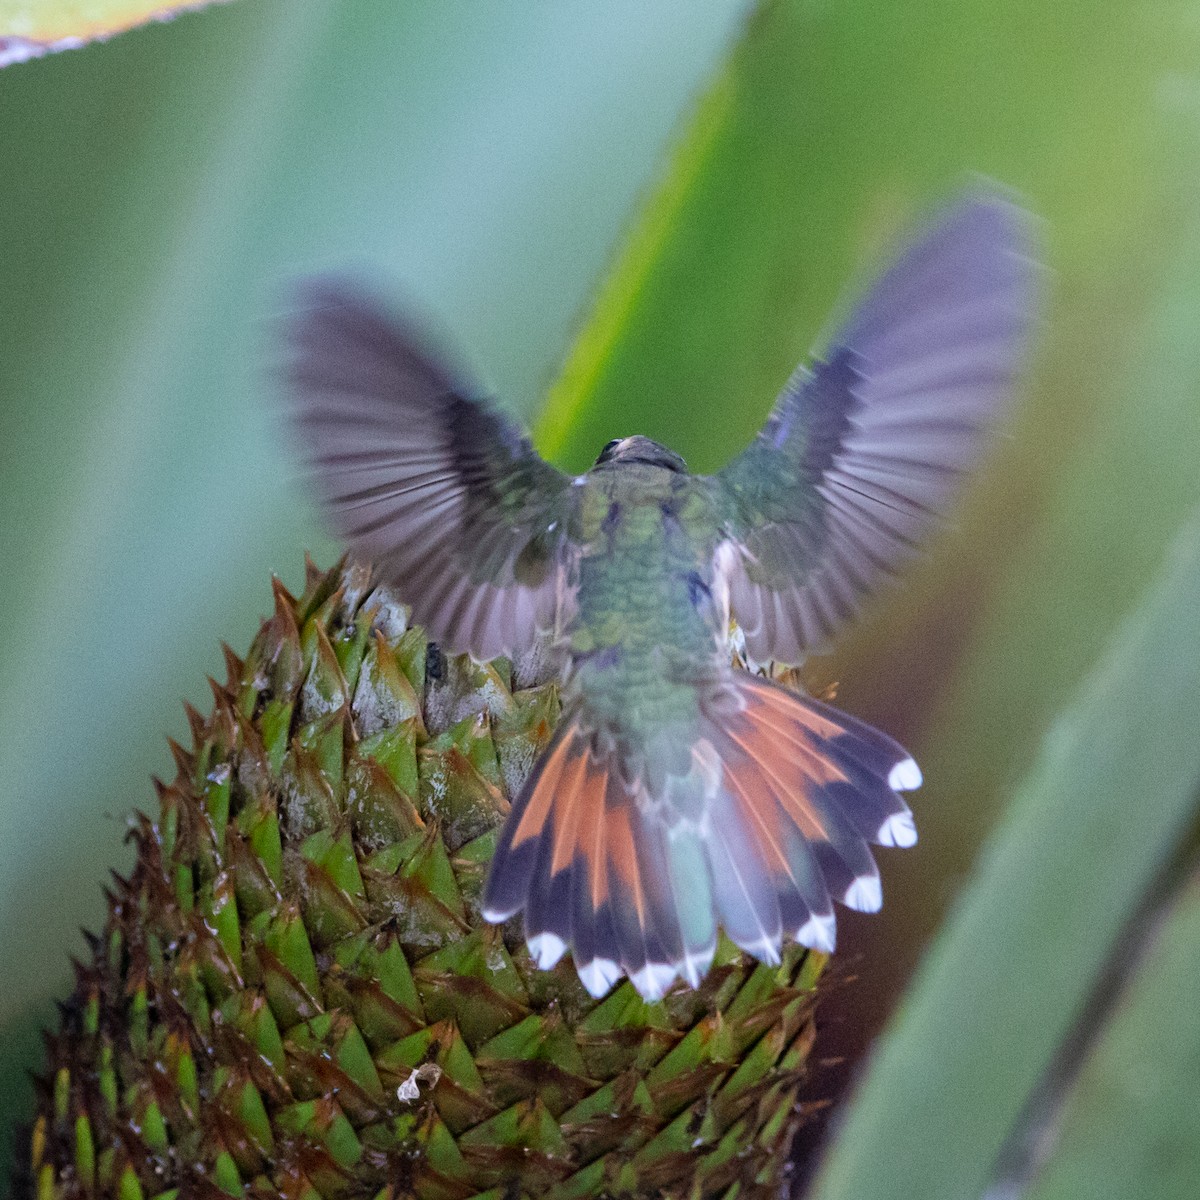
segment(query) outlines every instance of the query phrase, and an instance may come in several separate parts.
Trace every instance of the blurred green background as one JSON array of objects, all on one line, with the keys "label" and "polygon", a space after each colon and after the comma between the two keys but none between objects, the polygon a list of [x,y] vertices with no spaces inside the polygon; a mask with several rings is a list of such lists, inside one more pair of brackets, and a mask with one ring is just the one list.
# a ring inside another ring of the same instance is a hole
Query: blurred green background
[{"label": "blurred green background", "polygon": [[[1028,386],[996,452],[932,552],[811,677],[840,683],[840,702],[909,743],[924,767],[917,850],[884,857],[886,908],[877,919],[843,914],[838,973],[858,977],[825,1004],[827,1051],[857,1062],[965,881],[1006,797],[1148,583],[1200,489],[1200,14],[1197,4],[1069,0],[773,2],[750,21],[748,3],[425,2],[407,6],[245,0],[0,73],[0,560],[6,572],[6,646],[0,685],[0,1120],[16,1120],[27,1104],[23,1073],[39,1061],[36,1031],[69,985],[68,955],[83,948],[75,927],[100,925],[104,871],[121,864],[126,814],[153,803],[147,776],[170,770],[163,734],[183,735],[182,697],[205,705],[204,673],[220,671],[219,639],[241,650],[269,600],[268,572],[297,584],[305,547],[326,563],[335,552],[296,483],[269,404],[272,327],[288,278],[320,266],[357,268],[436,319],[562,465],[582,467],[608,437],[638,431],[672,443],[700,470],[716,467],[747,440],[846,285],[913,217],[979,170],[1019,190],[1044,221],[1051,296]],[[558,385],[550,387],[606,276],[594,317]],[[1130,823],[1151,798],[1129,795]]]}]

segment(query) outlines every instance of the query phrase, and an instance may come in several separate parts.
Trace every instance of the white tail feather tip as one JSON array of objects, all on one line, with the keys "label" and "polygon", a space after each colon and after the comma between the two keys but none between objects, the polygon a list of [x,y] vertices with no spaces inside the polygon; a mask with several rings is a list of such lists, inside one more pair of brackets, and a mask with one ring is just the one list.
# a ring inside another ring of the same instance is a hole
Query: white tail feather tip
[{"label": "white tail feather tip", "polygon": [[682,976],[691,987],[695,988],[699,987],[702,979],[709,969],[715,955],[715,944],[698,955],[685,954],[681,969]]},{"label": "white tail feather tip", "polygon": [[882,890],[879,878],[875,876],[859,876],[846,891],[844,902],[847,906],[861,912],[877,912],[882,906]]},{"label": "white tail feather tip", "polygon": [[650,963],[629,977],[643,999],[649,1002],[659,1001],[664,996],[676,977],[676,969],[671,965]]},{"label": "white tail feather tip", "polygon": [[566,943],[556,935],[550,932],[543,932],[529,939],[527,943],[528,949],[540,969],[545,970],[552,969],[561,959],[567,948]]},{"label": "white tail feather tip", "polygon": [[836,945],[836,919],[831,913],[827,915],[813,915],[797,932],[796,941],[800,944],[825,953],[833,953]]},{"label": "white tail feather tip", "polygon": [[578,967],[578,973],[583,986],[594,998],[599,999],[608,993],[623,973],[617,963],[606,959],[596,959]]},{"label": "white tail feather tip", "polygon": [[915,761],[910,757],[901,761],[891,768],[888,777],[888,787],[894,791],[904,791],[917,789],[922,785],[923,776]]},{"label": "white tail feather tip", "polygon": [[481,915],[485,921],[494,924],[499,924],[508,920],[514,914],[511,912],[504,912],[486,907],[482,909]]},{"label": "white tail feather tip", "polygon": [[778,941],[763,937],[753,942],[741,944],[741,948],[747,953],[768,965],[775,966],[781,962],[780,946]]},{"label": "white tail feather tip", "polygon": [[886,820],[880,828],[876,837],[877,843],[883,846],[893,846],[901,848],[908,848],[915,844],[918,839],[914,821],[911,812],[902,812],[893,815]]}]

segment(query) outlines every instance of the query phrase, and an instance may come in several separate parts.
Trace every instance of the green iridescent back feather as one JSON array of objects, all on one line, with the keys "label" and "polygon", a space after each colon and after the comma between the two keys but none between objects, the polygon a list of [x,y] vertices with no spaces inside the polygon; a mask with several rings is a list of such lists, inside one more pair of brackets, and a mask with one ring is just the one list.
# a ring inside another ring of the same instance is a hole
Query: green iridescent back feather
[{"label": "green iridescent back feather", "polygon": [[591,730],[606,724],[631,754],[671,730],[681,753],[695,740],[699,718],[699,686],[728,670],[728,654],[723,647],[725,619],[700,600],[712,587],[716,533],[711,512],[693,477],[637,464],[592,469],[581,485],[578,524],[581,552],[577,568],[577,591],[565,639],[574,663],[568,682],[569,695],[581,703],[581,721]]}]

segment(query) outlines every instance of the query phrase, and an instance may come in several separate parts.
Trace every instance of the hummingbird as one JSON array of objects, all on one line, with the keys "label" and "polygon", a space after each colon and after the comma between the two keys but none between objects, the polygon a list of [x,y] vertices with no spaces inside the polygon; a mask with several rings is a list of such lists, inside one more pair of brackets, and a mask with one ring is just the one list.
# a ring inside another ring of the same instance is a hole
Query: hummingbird
[{"label": "hummingbird", "polygon": [[715,475],[692,474],[678,453],[642,435],[609,440],[587,472],[573,476],[544,461],[522,430],[420,333],[352,282],[324,277],[307,282],[288,330],[287,388],[291,418],[327,513],[355,557],[371,561],[441,647],[483,661],[548,647],[560,677],[561,720],[504,822],[484,890],[482,916],[497,924],[521,914],[528,949],[540,968],[552,968],[568,950],[584,988],[599,998],[626,975],[646,1001],[658,1000],[679,980],[698,987],[713,959],[720,927],[742,951],[775,965],[786,938],[827,953],[835,949],[835,902],[866,913],[880,909],[883,889],[871,846],[910,847],[918,837],[905,794],[923,782],[917,763],[896,741],[857,718],[733,663],[733,639],[752,663],[798,664],[828,644],[939,520],[982,450],[1016,382],[1031,330],[1037,278],[1028,213],[982,189],[960,196],[910,237],[814,358],[791,376],[755,439]]}]

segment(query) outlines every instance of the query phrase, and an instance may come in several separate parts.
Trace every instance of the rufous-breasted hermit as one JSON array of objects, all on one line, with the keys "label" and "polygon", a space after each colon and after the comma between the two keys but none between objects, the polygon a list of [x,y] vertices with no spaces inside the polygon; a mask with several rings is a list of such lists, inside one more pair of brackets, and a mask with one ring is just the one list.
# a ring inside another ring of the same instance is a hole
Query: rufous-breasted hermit
[{"label": "rufous-breasted hermit", "polygon": [[496,923],[522,913],[530,953],[547,969],[569,950],[584,986],[598,997],[626,974],[645,999],[659,999],[678,977],[695,987],[712,962],[720,926],[743,951],[777,963],[784,938],[830,952],[835,942],[834,900],[863,912],[881,907],[881,883],[870,845],[908,847],[918,836],[903,793],[921,784],[919,767],[896,742],[859,720],[730,663],[737,629],[751,662],[795,664],[822,648],[937,521],[980,453],[1014,386],[1032,326],[1038,279],[1028,214],[987,189],[961,196],[916,233],[869,288],[813,362],[792,375],[755,440],[714,475],[691,474],[679,454],[641,435],[611,440],[587,472],[573,477],[544,462],[523,433],[413,330],[352,283],[321,278],[305,285],[289,329],[288,397],[295,428],[330,516],[354,557],[371,561],[442,647],[486,660],[544,644],[561,674],[562,720],[505,821],[485,889],[483,916]]}]

